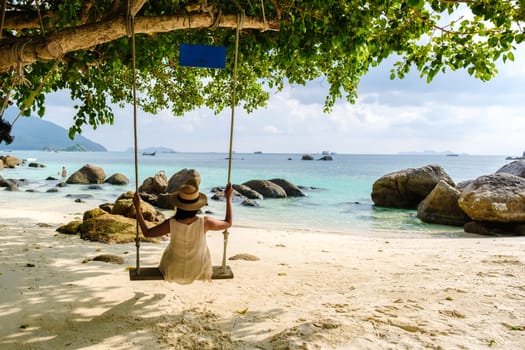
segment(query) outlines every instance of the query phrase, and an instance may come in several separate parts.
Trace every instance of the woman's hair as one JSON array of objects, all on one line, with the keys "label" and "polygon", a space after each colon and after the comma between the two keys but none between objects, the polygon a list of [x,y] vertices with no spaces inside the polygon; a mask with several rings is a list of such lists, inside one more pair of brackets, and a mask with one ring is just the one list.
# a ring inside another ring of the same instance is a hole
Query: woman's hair
[{"label": "woman's hair", "polygon": [[174,217],[175,220],[183,220],[185,219],[195,217],[198,212],[198,210],[193,211],[189,211],[179,208],[177,208]]}]

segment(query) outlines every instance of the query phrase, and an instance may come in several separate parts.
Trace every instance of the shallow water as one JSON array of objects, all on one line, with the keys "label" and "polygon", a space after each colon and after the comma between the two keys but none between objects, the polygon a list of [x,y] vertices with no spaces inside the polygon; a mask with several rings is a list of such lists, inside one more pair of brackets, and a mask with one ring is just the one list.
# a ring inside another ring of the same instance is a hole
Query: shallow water
[{"label": "shallow water", "polygon": [[[333,155],[333,161],[301,161],[301,154],[235,154],[232,160],[232,183],[241,183],[254,179],[284,178],[298,185],[314,188],[306,191],[307,196],[302,198],[270,199],[258,201],[260,208],[243,207],[237,201],[234,205],[235,225],[301,230],[318,230],[351,234],[356,232],[382,236],[411,237],[460,236],[464,235],[462,228],[426,224],[417,219],[413,210],[396,210],[373,207],[370,195],[374,181],[384,174],[406,168],[440,164],[456,183],[494,172],[506,163],[504,156],[467,156],[451,157],[436,155]],[[75,197],[92,195],[86,202],[94,207],[105,202],[114,201],[120,194],[128,190],[135,191],[134,153],[124,152],[69,152],[13,151],[0,154],[11,154],[21,159],[36,158],[36,162],[44,164],[46,168],[30,168],[25,165],[12,169],[4,169],[0,174],[3,178],[25,179],[19,192],[0,191],[0,205],[23,207],[27,201],[59,210],[64,206],[68,207]],[[212,187],[224,185],[227,181],[227,153],[157,153],[156,157],[138,155],[138,184],[163,169],[169,177],[183,168],[195,168],[202,174],[201,190],[207,194]],[[58,193],[45,192],[61,181],[59,175],[62,166],[66,166],[70,175],[86,164],[92,164],[103,168],[107,176],[121,172],[131,180],[128,186],[102,185],[102,190],[87,190],[86,186],[72,185],[59,189]],[[210,201],[209,210],[218,216],[223,216],[224,202]],[[50,175],[58,180],[46,180]],[[26,192],[29,188],[36,192]],[[317,159],[321,155],[313,155]]]}]

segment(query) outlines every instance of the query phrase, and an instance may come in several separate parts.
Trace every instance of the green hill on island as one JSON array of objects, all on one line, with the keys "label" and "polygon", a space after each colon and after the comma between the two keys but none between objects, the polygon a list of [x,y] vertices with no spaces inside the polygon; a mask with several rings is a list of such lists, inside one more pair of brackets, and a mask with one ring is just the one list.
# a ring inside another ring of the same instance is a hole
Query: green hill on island
[{"label": "green hill on island", "polygon": [[[90,151],[94,151],[107,152],[105,147],[78,134],[73,141],[68,137],[68,130],[58,125],[35,116],[29,117],[20,117],[13,126],[11,134],[14,136],[14,140],[10,145],[0,144],[0,147],[15,150],[36,150],[59,151],[73,151],[77,152]],[[4,117],[7,121],[12,122],[18,113],[18,109],[12,108],[8,108],[5,113]]]}]

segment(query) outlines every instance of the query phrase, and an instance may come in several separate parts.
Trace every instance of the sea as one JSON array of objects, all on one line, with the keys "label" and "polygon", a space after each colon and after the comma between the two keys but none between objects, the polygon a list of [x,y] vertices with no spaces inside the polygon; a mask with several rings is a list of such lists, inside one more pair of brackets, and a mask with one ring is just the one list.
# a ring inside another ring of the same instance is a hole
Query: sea
[{"label": "sea", "polygon": [[[234,226],[330,233],[368,235],[380,237],[467,237],[462,228],[423,223],[417,218],[415,210],[388,209],[374,206],[371,197],[373,183],[385,174],[403,169],[420,167],[431,164],[440,165],[456,183],[493,173],[508,162],[504,156],[415,154],[384,155],[332,154],[332,161],[317,160],[323,155],[317,153],[311,161],[302,160],[302,154],[234,153],[231,162],[231,183],[240,184],[250,180],[282,178],[305,188],[306,197],[257,200],[258,207],[242,206],[240,200],[234,202]],[[40,202],[42,206],[60,203],[71,207],[75,198],[82,197],[94,207],[107,202],[113,202],[122,192],[133,191],[147,178],[163,170],[170,177],[182,169],[196,169],[202,176],[201,191],[210,196],[212,188],[225,185],[228,180],[228,155],[224,153],[157,153],[153,156],[138,154],[135,169],[135,154],[131,152],[72,152],[14,151],[0,151],[0,155],[12,155],[26,161],[25,165],[0,171],[0,177],[21,180],[19,192],[0,191],[0,205],[24,207],[27,201]],[[87,164],[95,165],[103,168],[107,176],[120,172],[129,178],[129,184],[125,186],[101,185],[101,189],[93,190],[84,185],[70,185],[58,188],[58,192],[47,192],[62,180],[58,174],[64,165],[70,174]],[[224,214],[224,202],[210,200],[206,212],[221,218]],[[36,168],[26,166],[32,160],[46,167]],[[166,210],[165,215],[173,215],[172,211]]]}]

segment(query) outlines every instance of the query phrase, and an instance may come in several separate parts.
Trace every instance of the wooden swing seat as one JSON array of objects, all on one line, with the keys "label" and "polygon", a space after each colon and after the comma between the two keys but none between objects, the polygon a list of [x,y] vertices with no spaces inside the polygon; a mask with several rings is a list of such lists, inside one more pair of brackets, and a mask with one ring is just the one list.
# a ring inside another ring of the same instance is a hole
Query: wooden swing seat
[{"label": "wooden swing seat", "polygon": [[[164,280],[164,278],[158,267],[142,267],[138,269],[134,268],[129,270],[129,274],[130,280],[135,281],[160,280]],[[233,279],[234,275],[229,265],[224,268],[221,266],[213,266],[212,279]]]}]

